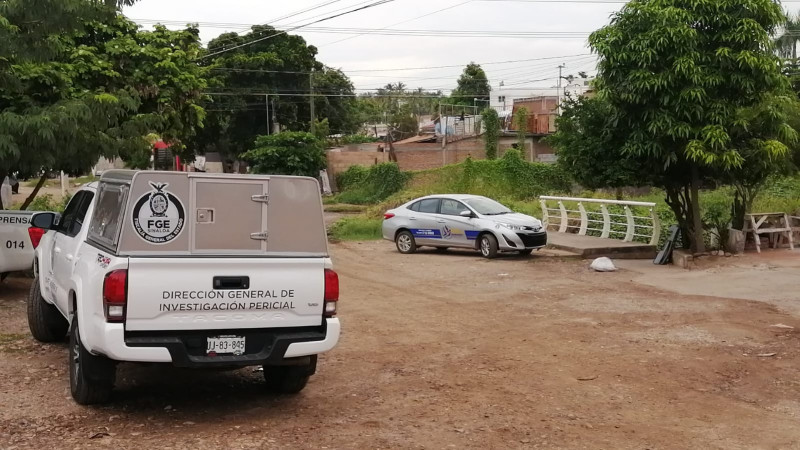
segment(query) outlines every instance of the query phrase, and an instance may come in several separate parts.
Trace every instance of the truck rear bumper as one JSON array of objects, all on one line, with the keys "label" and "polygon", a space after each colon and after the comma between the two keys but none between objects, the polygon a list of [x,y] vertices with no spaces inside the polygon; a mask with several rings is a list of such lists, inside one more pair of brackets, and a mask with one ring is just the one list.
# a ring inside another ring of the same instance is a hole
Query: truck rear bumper
[{"label": "truck rear bumper", "polygon": [[[105,331],[106,344],[100,352],[117,361],[144,362],[169,362],[178,367],[218,367],[268,365],[281,365],[291,362],[286,359],[319,354],[330,350],[337,344],[340,333],[340,323],[338,318],[329,318],[319,327],[218,330],[166,331],[125,332],[121,325],[109,325]],[[240,355],[226,355],[206,356],[206,341],[208,337],[226,335],[244,336],[246,340],[245,354]]]}]

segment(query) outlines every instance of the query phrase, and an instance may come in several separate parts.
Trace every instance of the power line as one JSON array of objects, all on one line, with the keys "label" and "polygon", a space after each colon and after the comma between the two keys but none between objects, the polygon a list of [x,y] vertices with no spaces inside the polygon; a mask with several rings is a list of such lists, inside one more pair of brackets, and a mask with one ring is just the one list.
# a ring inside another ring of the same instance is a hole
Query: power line
[{"label": "power line", "polygon": [[[405,93],[383,94],[369,94],[365,93],[359,94],[343,94],[339,93],[335,94],[315,93],[311,94],[306,92],[300,93],[280,93],[258,92],[206,92],[202,95],[217,96],[255,96],[286,97],[351,97],[356,98],[360,97],[371,98],[400,98],[404,99],[411,98],[422,98],[426,99],[439,98],[471,98],[480,95],[485,95],[485,93],[477,93],[457,95],[410,95]],[[556,87],[525,87],[525,89],[532,90],[548,91],[559,89]]]},{"label": "power line", "polygon": [[[456,65],[448,65],[419,67],[408,67],[385,69],[361,69],[347,70],[348,73],[367,72],[375,72],[398,71],[414,70],[437,69],[442,68],[463,67],[467,64],[458,64]],[[566,58],[576,56],[587,56],[592,55],[587,53],[580,54],[561,56],[545,57],[513,60],[498,61],[475,63],[482,66],[487,65],[504,64],[534,61],[540,61]]]},{"label": "power line", "polygon": [[378,0],[370,4],[341,13],[333,15],[302,25],[297,26],[277,33],[252,40],[236,46],[205,55],[199,59],[203,59],[240,48],[251,45],[258,42],[302,28],[306,26],[325,21],[363,10],[395,1],[396,0]]},{"label": "power line", "polygon": [[[541,62],[534,64],[530,64],[494,69],[492,73],[497,76],[506,77],[511,77],[519,73],[524,73],[530,75],[530,70],[542,68],[551,64],[550,62]],[[308,75],[311,71],[300,71],[278,70],[219,67],[210,67],[209,70],[216,71],[240,73],[268,73],[289,74]],[[417,77],[393,75],[351,75],[351,77],[358,78],[386,78],[395,79],[399,81],[406,80],[448,79],[460,76],[461,72],[447,76],[435,77]],[[575,55],[555,57],[570,62],[576,62],[584,60],[587,58],[594,58],[594,55],[588,54],[582,55]],[[466,66],[466,64],[451,66],[454,68],[461,68]],[[342,69],[335,69],[346,73],[350,71]],[[374,69],[382,72],[385,69]],[[493,63],[477,63],[480,65]],[[504,73],[508,71],[512,71],[509,73]]]},{"label": "power line", "polygon": [[[473,0],[467,0],[462,2],[428,13],[399,22],[389,25],[380,29],[381,30],[391,27],[406,23],[422,18],[444,11],[458,7],[470,2]],[[323,44],[320,47],[326,46],[341,42],[361,36],[369,33],[361,33],[354,36],[345,38],[331,42]]]},{"label": "power line", "polygon": [[270,20],[265,23],[271,23],[276,22],[305,13],[314,9],[321,8],[340,1],[342,0],[331,0],[324,2],[299,11]]}]

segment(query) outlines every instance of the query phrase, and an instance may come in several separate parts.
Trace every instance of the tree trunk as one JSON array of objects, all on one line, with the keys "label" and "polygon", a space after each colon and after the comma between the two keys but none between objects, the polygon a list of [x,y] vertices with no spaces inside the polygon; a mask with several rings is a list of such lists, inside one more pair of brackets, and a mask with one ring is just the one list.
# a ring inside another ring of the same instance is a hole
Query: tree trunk
[{"label": "tree trunk", "polygon": [[[0,169],[0,187],[8,174],[8,170]],[[3,210],[10,206],[12,205],[4,205],[2,199],[2,197],[0,197],[0,210]]]},{"label": "tree trunk", "polygon": [[44,172],[37,183],[32,192],[26,199],[21,206],[19,210],[26,210],[33,201],[41,188],[45,183],[49,174],[48,172]]},{"label": "tree trunk", "polygon": [[690,225],[687,219],[689,217],[687,204],[688,200],[688,190],[683,186],[667,186],[664,187],[666,196],[665,201],[672,210],[681,232],[681,237],[680,242],[683,249],[689,248],[691,241]]},{"label": "tree trunk", "polygon": [[620,201],[623,200],[623,188],[621,187],[617,187],[615,190],[615,198]]},{"label": "tree trunk", "polygon": [[705,253],[705,247],[702,222],[702,217],[700,212],[699,189],[700,180],[699,175],[699,170],[696,164],[692,162],[691,167],[691,190],[689,199],[691,215],[692,241],[692,248],[695,253]]}]

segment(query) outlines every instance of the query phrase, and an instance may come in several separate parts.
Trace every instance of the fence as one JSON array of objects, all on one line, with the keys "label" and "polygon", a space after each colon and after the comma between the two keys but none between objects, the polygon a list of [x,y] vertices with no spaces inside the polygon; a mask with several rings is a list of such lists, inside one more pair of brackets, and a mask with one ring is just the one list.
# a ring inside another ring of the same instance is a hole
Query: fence
[{"label": "fence", "polygon": [[[580,235],[587,235],[616,239],[622,236],[622,241],[631,242],[635,240],[648,242],[652,245],[657,245],[660,237],[660,224],[655,207],[656,203],[597,199],[547,196],[541,196],[542,220],[546,228],[556,223],[551,223],[551,218],[558,220],[558,227],[557,231],[562,233],[571,232]],[[649,215],[635,215],[632,208],[637,208],[637,212],[642,209],[646,209]],[[587,209],[585,204],[599,207],[599,211]],[[557,202],[558,208],[550,208],[547,202]],[[610,205],[613,211],[608,211]],[[568,209],[569,207],[578,209]]]}]

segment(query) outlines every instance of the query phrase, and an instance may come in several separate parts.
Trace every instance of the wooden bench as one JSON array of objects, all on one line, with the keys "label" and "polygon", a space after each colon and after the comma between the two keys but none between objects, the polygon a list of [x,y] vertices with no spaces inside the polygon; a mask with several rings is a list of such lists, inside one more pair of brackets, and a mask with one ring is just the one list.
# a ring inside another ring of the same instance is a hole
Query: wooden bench
[{"label": "wooden bench", "polygon": [[[790,249],[794,250],[793,239],[793,234],[794,230],[789,215],[785,213],[752,213],[745,216],[745,235],[749,232],[753,234],[757,252],[760,253],[761,249],[760,235],[768,235],[773,248],[777,247],[785,239],[788,243]],[[796,228],[800,231],[800,226]]]}]

